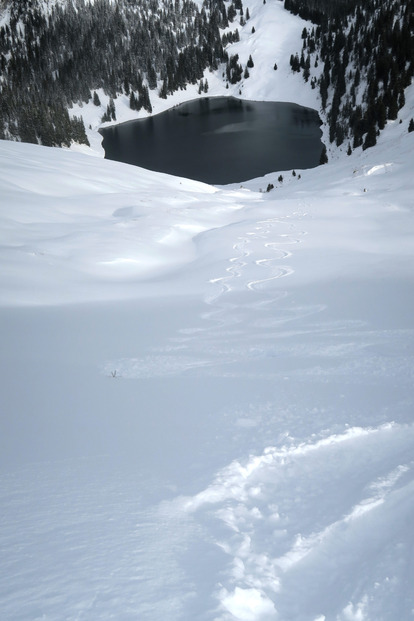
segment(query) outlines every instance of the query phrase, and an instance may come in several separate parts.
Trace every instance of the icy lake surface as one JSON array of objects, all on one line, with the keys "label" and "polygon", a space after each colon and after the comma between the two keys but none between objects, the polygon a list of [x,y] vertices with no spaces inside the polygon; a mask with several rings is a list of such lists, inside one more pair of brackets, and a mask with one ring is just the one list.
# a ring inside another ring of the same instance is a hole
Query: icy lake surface
[{"label": "icy lake surface", "polygon": [[103,145],[107,158],[141,166],[150,169],[216,184],[239,182],[261,176],[272,171],[299,168],[310,168],[318,165],[322,149],[319,115],[315,110],[291,103],[243,101],[232,97],[215,97],[195,100],[149,118],[121,124],[101,130],[104,138]]}]

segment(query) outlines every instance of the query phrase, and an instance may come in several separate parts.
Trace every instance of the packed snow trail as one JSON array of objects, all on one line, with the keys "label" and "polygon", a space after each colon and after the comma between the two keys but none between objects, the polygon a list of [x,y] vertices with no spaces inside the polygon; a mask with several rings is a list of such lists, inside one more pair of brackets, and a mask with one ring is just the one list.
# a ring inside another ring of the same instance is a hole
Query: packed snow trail
[{"label": "packed snow trail", "polygon": [[[227,572],[222,575],[216,595],[219,602],[219,619],[350,619],[350,609],[363,611],[361,618],[409,618],[413,607],[413,595],[405,592],[412,577],[411,561],[413,537],[406,541],[403,534],[411,521],[414,508],[414,482],[413,461],[414,427],[388,424],[375,428],[351,428],[341,434],[332,435],[318,441],[294,445],[291,441],[280,449],[268,447],[261,456],[252,456],[246,464],[234,462],[220,473],[208,488],[191,499],[183,500],[183,511],[212,517],[226,525],[216,542],[229,557]],[[364,579],[357,584],[350,578],[361,571],[363,566]],[[390,591],[399,600],[399,605],[389,603]]]}]

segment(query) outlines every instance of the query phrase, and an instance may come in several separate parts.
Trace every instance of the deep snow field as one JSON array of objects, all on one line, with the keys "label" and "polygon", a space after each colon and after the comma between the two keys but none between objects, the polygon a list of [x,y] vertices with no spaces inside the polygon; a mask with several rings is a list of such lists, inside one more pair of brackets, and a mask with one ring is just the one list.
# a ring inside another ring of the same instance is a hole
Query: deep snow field
[{"label": "deep snow field", "polygon": [[[414,111],[412,89],[398,121],[388,124],[375,148],[330,158],[328,165],[310,170],[271,175],[236,185],[218,188],[64,150],[0,141],[0,366],[0,620],[11,621],[408,621],[414,618],[414,272],[413,139],[406,129]],[[270,181],[276,189],[262,193]]]}]

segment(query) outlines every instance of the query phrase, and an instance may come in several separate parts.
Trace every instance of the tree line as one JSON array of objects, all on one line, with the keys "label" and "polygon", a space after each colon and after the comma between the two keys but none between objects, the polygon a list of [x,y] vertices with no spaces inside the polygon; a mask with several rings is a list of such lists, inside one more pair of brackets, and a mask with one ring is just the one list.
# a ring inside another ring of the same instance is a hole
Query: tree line
[{"label": "tree line", "polygon": [[[199,93],[208,92],[208,81],[203,79],[205,69],[217,70],[221,64],[222,78],[230,85],[248,78],[254,65],[252,57],[244,68],[237,54],[228,56],[226,47],[239,40],[239,30],[230,25],[236,18],[242,27],[250,17],[241,0],[204,0],[201,6],[190,0],[93,0],[69,0],[46,10],[43,0],[10,0],[8,6],[9,20],[0,29],[0,138],[14,139],[54,146],[68,145],[74,141],[88,143],[83,120],[68,113],[74,103],[102,105],[96,91],[102,90],[110,101],[102,112],[102,121],[116,120],[115,99],[121,94],[127,95],[131,109],[152,112],[151,93],[155,91],[162,99],[190,84],[199,84]],[[292,71],[302,72],[305,81],[319,90],[322,106],[328,119],[330,140],[339,146],[348,141],[348,153],[361,144],[365,149],[375,144],[377,136],[388,120],[394,120],[405,101],[404,89],[411,83],[414,71],[414,0],[365,0],[363,5],[355,0],[284,0],[285,8],[311,21],[302,33],[302,49],[290,56]]]},{"label": "tree line", "polygon": [[348,140],[348,153],[358,146],[365,148],[375,145],[378,135],[388,121],[397,119],[399,110],[405,103],[405,88],[410,85],[414,74],[414,0],[366,0],[363,5],[352,0],[339,0],[335,2],[324,0],[285,0],[285,7],[293,7],[301,16],[308,15],[312,9],[316,24],[304,29],[302,35],[303,43],[302,52],[290,55],[290,63],[293,71],[302,72],[305,82],[309,80],[312,68],[322,67],[319,78],[313,77],[310,86],[319,88],[322,105],[327,114],[330,141],[339,146]]},{"label": "tree line", "polygon": [[[68,112],[73,104],[91,101],[99,88],[113,101],[121,93],[129,95],[131,108],[151,110],[150,91],[158,89],[161,98],[201,80],[206,68],[217,69],[220,63],[227,61],[219,28],[227,28],[234,9],[234,2],[227,7],[222,0],[206,0],[201,8],[190,0],[118,0],[115,4],[109,0],[96,0],[92,3],[82,0],[70,0],[65,4],[56,4],[49,12],[45,12],[43,3],[38,0],[12,0],[9,4],[10,19],[0,30],[0,138],[18,139],[49,145],[63,146],[74,140],[83,142],[87,141],[82,119],[71,119]],[[113,107],[109,105],[103,120],[114,119]]]}]

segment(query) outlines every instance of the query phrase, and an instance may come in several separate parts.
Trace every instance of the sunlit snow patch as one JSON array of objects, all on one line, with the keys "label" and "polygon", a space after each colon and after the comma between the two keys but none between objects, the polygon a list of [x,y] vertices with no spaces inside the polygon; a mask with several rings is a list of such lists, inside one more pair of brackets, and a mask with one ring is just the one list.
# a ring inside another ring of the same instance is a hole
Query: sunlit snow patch
[{"label": "sunlit snow patch", "polygon": [[376,165],[370,168],[365,174],[368,176],[380,174],[390,171],[393,165],[392,163],[384,163],[386,164],[382,164]]},{"label": "sunlit snow patch", "polygon": [[231,613],[234,619],[241,621],[257,621],[261,619],[271,620],[275,618],[276,611],[273,602],[259,590],[255,588],[244,589],[236,587],[233,592],[229,592],[224,588],[220,593],[219,598],[224,609]]}]

